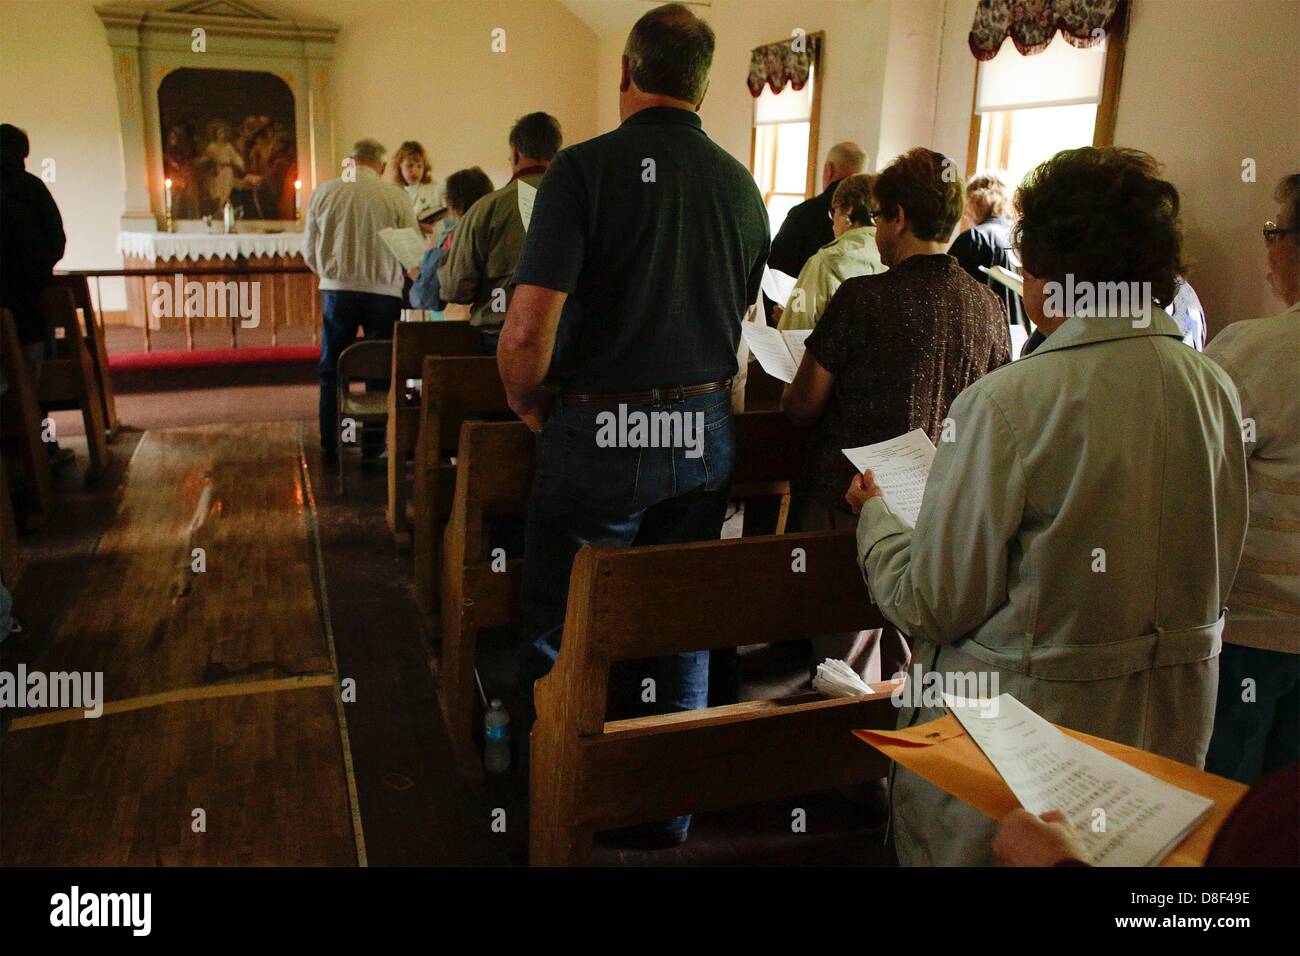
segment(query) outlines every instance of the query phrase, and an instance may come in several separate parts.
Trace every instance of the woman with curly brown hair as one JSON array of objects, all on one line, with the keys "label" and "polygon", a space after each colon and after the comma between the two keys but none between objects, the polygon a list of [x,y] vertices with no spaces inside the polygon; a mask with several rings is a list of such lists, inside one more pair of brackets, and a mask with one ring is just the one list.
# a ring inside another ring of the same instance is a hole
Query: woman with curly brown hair
[{"label": "woman with curly brown hair", "polygon": [[[1026,310],[1047,339],[1033,353],[974,382],[950,406],[951,441],[940,441],[914,530],[889,510],[868,472],[855,478],[846,498],[861,515],[857,532],[859,561],[882,613],[912,639],[913,669],[908,682],[990,687],[994,695],[1008,692],[1050,721],[1198,766],[1204,763],[1212,725],[1226,599],[1241,553],[1247,521],[1246,469],[1237,392],[1222,368],[1182,343],[1179,327],[1162,309],[1174,296],[1181,251],[1178,194],[1147,153],[1120,148],[1086,148],[1061,152],[1031,174],[1017,195]],[[912,864],[986,863],[995,822],[900,768],[892,784],[899,860]],[[935,719],[944,709],[904,693],[901,726]]]}]

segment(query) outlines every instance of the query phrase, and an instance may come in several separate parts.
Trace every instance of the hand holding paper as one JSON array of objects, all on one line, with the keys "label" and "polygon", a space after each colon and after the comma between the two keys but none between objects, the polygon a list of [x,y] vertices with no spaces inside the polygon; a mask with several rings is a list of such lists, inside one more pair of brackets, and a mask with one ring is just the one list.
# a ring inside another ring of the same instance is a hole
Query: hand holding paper
[{"label": "hand holding paper", "polygon": [[390,228],[379,230],[378,235],[387,248],[391,251],[405,269],[418,269],[429,247],[427,242],[415,228]]},{"label": "hand holding paper", "polygon": [[860,473],[870,469],[889,507],[910,526],[915,526],[928,476],[936,449],[924,431],[918,428],[901,436],[875,444],[843,451]]}]

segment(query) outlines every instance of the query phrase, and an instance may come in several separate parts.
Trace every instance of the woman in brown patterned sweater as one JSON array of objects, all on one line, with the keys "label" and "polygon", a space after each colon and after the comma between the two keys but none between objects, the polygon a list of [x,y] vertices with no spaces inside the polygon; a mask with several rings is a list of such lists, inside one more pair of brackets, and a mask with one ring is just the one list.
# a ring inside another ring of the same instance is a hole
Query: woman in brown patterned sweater
[{"label": "woman in brown patterned sweater", "polygon": [[[841,450],[890,439],[919,427],[937,444],[943,437],[943,422],[954,399],[968,385],[1011,360],[1010,340],[1002,305],[988,287],[976,281],[945,251],[964,208],[964,188],[950,159],[928,149],[916,148],[894,160],[879,176],[875,188],[876,241],[887,272],[848,279],[838,289],[812,334],[797,376],[783,397],[783,408],[794,423],[812,427],[805,474],[795,485],[793,515],[801,530],[855,527],[856,521],[843,498],[856,471]],[[870,632],[814,641],[815,658],[841,657],[863,672],[874,641]],[[885,638],[880,672],[887,677],[906,662],[900,640]]]}]

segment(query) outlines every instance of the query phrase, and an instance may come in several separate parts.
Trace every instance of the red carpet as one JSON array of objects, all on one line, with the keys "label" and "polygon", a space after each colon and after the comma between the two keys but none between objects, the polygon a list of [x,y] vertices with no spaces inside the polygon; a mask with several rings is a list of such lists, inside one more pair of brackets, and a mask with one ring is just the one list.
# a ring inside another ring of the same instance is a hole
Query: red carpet
[{"label": "red carpet", "polygon": [[228,349],[170,350],[151,352],[136,352],[113,354],[109,356],[109,366],[114,371],[131,371],[235,367],[257,365],[313,365],[319,361],[319,348],[314,346],[283,346],[279,347],[252,347]]}]

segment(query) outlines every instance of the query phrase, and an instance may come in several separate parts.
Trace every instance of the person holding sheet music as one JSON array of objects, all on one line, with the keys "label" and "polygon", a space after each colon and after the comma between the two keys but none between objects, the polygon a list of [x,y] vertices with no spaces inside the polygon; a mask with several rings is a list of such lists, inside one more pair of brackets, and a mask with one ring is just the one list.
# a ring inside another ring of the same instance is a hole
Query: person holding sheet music
[{"label": "person holding sheet music", "polygon": [[[1246,464],[1238,393],[1222,368],[1181,342],[1181,330],[1163,308],[1173,298],[1181,264],[1179,195],[1152,157],[1135,149],[1089,147],[1061,152],[1031,173],[1016,196],[1026,310],[1046,340],[1028,356],[969,385],[951,406],[949,435],[940,437],[914,530],[893,515],[867,471],[850,482],[846,499],[861,515],[857,531],[859,562],[882,613],[912,639],[912,674],[968,675],[1013,696],[1054,723],[1201,767],[1209,744],[1227,599],[1242,551],[1247,522]],[[899,767],[891,786],[899,859],[906,864],[987,864],[995,822]],[[1097,304],[1101,283],[1130,283],[1144,293],[1128,303]],[[925,722],[943,713],[922,699],[900,713],[900,727]],[[1068,275],[1076,301],[1060,295]]]},{"label": "person holding sheet music", "polygon": [[483,354],[494,355],[514,285],[514,273],[522,253],[527,232],[520,206],[520,183],[536,189],[562,144],[561,126],[556,118],[540,111],[517,119],[509,134],[511,178],[507,184],[476,201],[458,223],[456,237],[436,268],[442,296],[448,303],[470,306],[469,322],[479,329]]},{"label": "person holding sheet music", "polygon": [[[384,146],[373,139],[361,139],[353,147],[343,176],[319,185],[313,192],[304,217],[303,259],[318,277],[322,298],[322,334],[319,373],[320,381],[319,419],[322,459],[334,462],[338,453],[336,380],[338,357],[363,328],[367,339],[392,338],[392,328],[401,316],[404,273],[401,264],[378,236],[383,228],[415,229],[416,221],[410,200],[394,183],[381,179],[386,167]],[[368,460],[383,455],[384,429],[366,426],[362,432],[362,452]],[[384,382],[367,383],[368,391],[388,387]]]},{"label": "person holding sheet music", "polygon": [[857,174],[840,181],[833,196],[830,217],[835,238],[817,251],[803,266],[785,307],[779,310],[778,328],[783,331],[813,328],[825,310],[831,298],[845,279],[885,271],[876,242],[872,213],[874,208],[873,175]]},{"label": "person holding sheet music", "polygon": [[432,236],[436,227],[436,223],[446,216],[445,186],[432,176],[432,167],[424,147],[417,141],[406,141],[401,144],[392,160],[393,180],[410,197],[419,228],[427,236]]},{"label": "person holding sheet music", "polygon": [[[949,406],[963,388],[1011,359],[1010,342],[1000,303],[989,289],[966,274],[945,250],[963,209],[963,183],[944,174],[950,161],[938,153],[918,147],[897,158],[880,173],[875,185],[876,240],[886,272],[844,280],[806,343],[806,351],[797,375],[783,397],[783,408],[794,423],[815,427],[808,446],[808,467],[794,486],[793,519],[803,531],[852,526],[856,523],[842,496],[855,471],[841,449],[873,444],[920,427],[938,444]],[[874,674],[875,631],[814,640],[814,657],[839,657],[865,674],[869,661]],[[904,663],[907,649],[890,633],[881,649],[880,673],[887,676]]]},{"label": "person holding sheet music", "polygon": [[1000,171],[985,171],[972,176],[967,185],[966,205],[961,224],[963,230],[952,243],[949,252],[974,279],[987,285],[1002,299],[1010,323],[1022,327],[1027,334],[1031,331],[1024,317],[1020,296],[1005,286],[995,282],[983,270],[995,265],[1017,271],[1011,256],[1011,241],[1013,208],[1012,189]]}]

